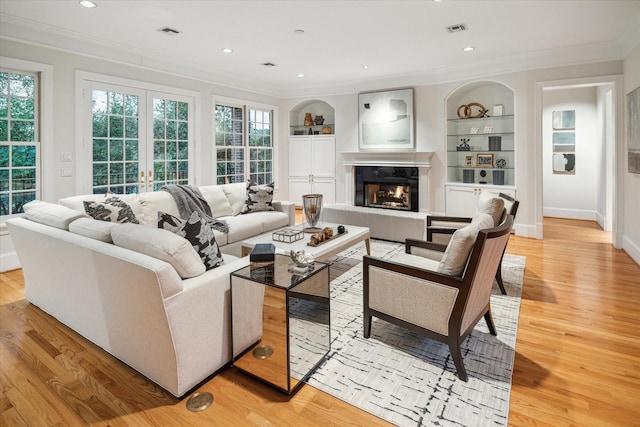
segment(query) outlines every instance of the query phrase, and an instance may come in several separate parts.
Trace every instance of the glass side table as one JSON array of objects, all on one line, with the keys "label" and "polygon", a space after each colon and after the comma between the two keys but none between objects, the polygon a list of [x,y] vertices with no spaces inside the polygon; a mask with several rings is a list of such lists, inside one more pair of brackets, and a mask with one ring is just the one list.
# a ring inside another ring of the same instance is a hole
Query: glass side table
[{"label": "glass side table", "polygon": [[316,261],[312,270],[302,275],[291,274],[287,268],[293,263],[289,256],[275,255],[274,263],[256,263],[231,273],[231,314],[233,357],[233,366],[287,394],[293,394],[323,361],[330,351],[330,309],[329,264]]}]

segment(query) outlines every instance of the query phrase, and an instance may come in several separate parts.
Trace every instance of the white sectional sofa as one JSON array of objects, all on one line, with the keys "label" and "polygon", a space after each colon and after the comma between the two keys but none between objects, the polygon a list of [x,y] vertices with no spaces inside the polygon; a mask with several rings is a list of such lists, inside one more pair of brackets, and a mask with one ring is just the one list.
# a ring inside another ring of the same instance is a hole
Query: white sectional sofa
[{"label": "white sectional sofa", "polygon": [[[197,264],[202,262],[188,240],[156,227],[158,210],[178,216],[178,209],[171,195],[165,191],[121,196],[132,208],[140,224],[115,224],[88,218],[83,209],[83,201],[105,199],[100,195],[76,196],[60,200],[58,204],[40,203],[31,214],[6,221],[24,272],[26,299],[153,381],[177,397],[181,397],[203,380],[231,361],[230,310],[230,273],[249,264],[248,259],[239,257],[241,240],[281,227],[295,224],[294,204],[289,202],[273,202],[274,211],[268,211],[240,214],[247,194],[245,183],[198,187],[211,208],[213,216],[229,223],[229,233],[214,232],[225,260],[222,265],[206,271]],[[151,256],[155,251],[162,252],[163,256]]]}]

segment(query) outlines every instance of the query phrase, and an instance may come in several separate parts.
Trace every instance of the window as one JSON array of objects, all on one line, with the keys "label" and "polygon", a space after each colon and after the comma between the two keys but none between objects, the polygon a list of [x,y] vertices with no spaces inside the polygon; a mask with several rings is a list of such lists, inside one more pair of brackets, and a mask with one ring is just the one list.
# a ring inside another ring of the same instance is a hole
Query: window
[{"label": "window", "polygon": [[38,74],[19,71],[0,69],[0,216],[18,214],[23,212],[23,204],[36,199],[39,189],[39,155],[40,145],[39,138],[38,89],[39,83]]},{"label": "window", "polygon": [[215,110],[216,184],[244,182],[248,180],[260,184],[265,184],[273,182],[273,147],[272,132],[273,110],[255,108],[246,106],[216,103]]},{"label": "window", "polygon": [[193,143],[191,118],[195,103],[193,98],[185,96],[110,84],[93,82],[86,82],[88,91],[91,95],[91,170],[83,172],[91,177],[91,189],[94,194],[112,192],[116,194],[125,194],[159,190],[163,186],[169,184],[188,184],[190,180],[189,146]]}]

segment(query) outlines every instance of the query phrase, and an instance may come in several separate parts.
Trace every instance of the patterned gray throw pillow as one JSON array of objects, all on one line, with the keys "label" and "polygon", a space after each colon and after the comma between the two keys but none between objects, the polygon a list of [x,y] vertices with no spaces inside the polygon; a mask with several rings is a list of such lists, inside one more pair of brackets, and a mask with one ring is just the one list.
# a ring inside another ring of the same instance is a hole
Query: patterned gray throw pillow
[{"label": "patterned gray throw pillow", "polygon": [[274,183],[260,185],[250,182],[247,185],[247,198],[241,213],[247,213],[263,211],[273,211],[274,209],[272,205],[274,189]]},{"label": "patterned gray throw pillow", "polygon": [[138,224],[139,222],[131,207],[125,202],[116,197],[109,197],[104,200],[104,202],[92,201],[83,201],[85,212],[94,219],[108,222],[121,223],[128,223]]},{"label": "patterned gray throw pillow", "polygon": [[196,251],[200,256],[205,266],[206,270],[212,269],[222,264],[223,260],[221,252],[215,238],[214,232],[210,225],[196,212],[194,211],[189,219],[185,220],[163,212],[158,212],[158,228],[168,230],[188,240]]}]

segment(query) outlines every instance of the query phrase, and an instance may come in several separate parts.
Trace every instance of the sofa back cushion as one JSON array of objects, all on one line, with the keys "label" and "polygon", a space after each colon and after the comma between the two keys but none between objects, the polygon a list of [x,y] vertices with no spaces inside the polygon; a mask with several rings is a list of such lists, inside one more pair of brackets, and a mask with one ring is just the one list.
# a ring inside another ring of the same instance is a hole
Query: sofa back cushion
[{"label": "sofa back cushion", "polygon": [[69,230],[69,224],[79,218],[86,217],[83,211],[79,211],[63,206],[38,200],[34,200],[27,203],[22,207],[28,220],[65,230]]},{"label": "sofa back cushion", "polygon": [[232,184],[227,184],[221,185],[227,199],[232,207],[232,215],[236,215],[240,214],[245,204],[246,198],[246,183],[236,183]]},{"label": "sofa back cushion", "polygon": [[173,197],[169,192],[163,191],[155,191],[151,192],[140,193],[139,198],[141,209],[141,214],[139,218],[140,223],[149,226],[156,228],[157,226],[158,212],[164,212],[179,217],[179,212],[178,207]]},{"label": "sofa back cushion", "polygon": [[233,209],[229,200],[223,190],[224,185],[211,185],[209,186],[204,186],[198,187],[204,199],[206,200],[210,207],[214,218],[225,216],[233,216]]},{"label": "sofa back cushion", "polygon": [[111,231],[111,236],[115,245],[136,251],[164,261],[172,265],[181,278],[185,279],[203,274],[206,270],[199,255],[187,240],[167,230],[127,223],[116,225]]},{"label": "sofa back cushion", "polygon": [[114,196],[118,198],[129,205],[137,218],[140,213],[140,205],[138,199],[138,194],[119,194],[115,195],[111,194],[106,195],[104,194],[87,194],[89,195],[70,196],[72,197],[63,198],[58,200],[58,204],[81,212],[85,213],[84,201],[104,202],[108,198]]}]

